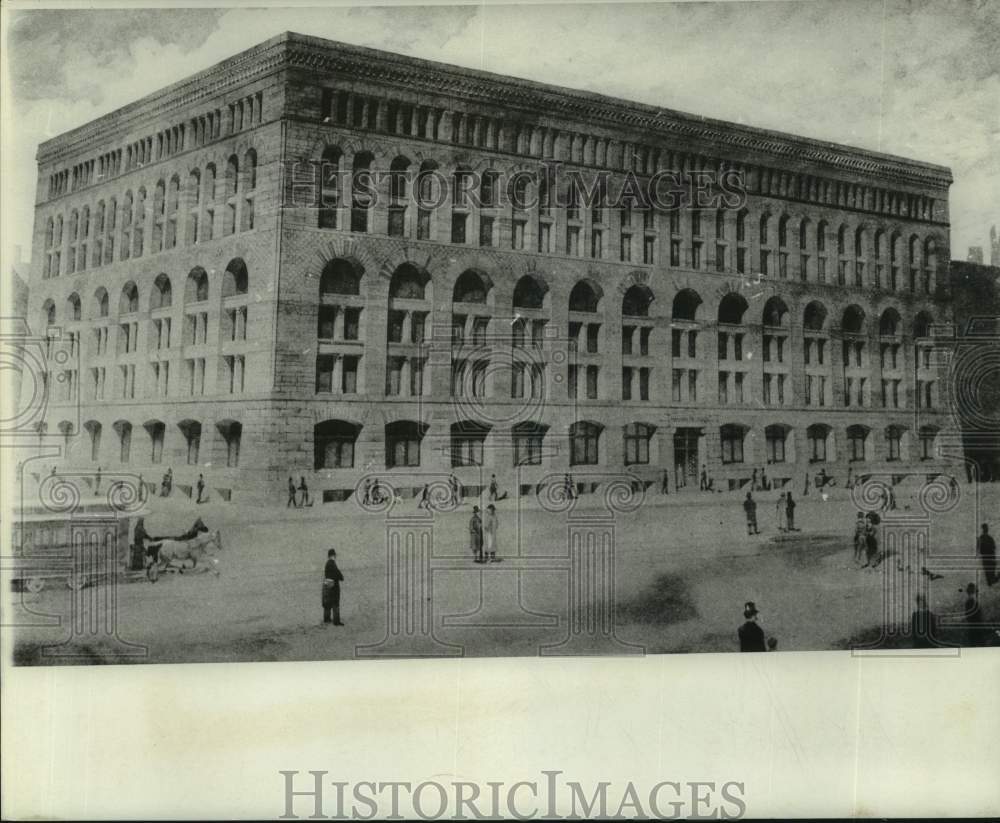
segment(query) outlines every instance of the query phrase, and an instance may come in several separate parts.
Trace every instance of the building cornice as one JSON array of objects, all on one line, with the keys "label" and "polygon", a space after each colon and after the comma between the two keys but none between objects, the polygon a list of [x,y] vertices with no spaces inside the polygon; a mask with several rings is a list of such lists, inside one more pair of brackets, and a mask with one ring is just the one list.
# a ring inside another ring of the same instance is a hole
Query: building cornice
[{"label": "building cornice", "polygon": [[792,163],[842,174],[872,176],[916,186],[946,189],[953,181],[950,169],[944,166],[701,116],[526,79],[505,76],[294,33],[286,32],[84,125],[39,144],[38,162],[46,162],[81,150],[89,142],[106,138],[109,123],[129,132],[141,122],[204,99],[215,98],[233,88],[286,69],[319,72],[341,78],[368,81],[481,104],[516,109],[531,117],[572,120],[584,127],[595,124],[646,141],[698,146],[698,153],[737,159],[752,153],[780,168]]}]

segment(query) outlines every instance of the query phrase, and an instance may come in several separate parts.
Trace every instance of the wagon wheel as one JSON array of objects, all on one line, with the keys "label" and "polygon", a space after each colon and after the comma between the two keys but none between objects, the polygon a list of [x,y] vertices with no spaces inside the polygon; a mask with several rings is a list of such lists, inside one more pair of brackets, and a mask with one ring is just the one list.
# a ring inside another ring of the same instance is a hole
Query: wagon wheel
[{"label": "wagon wheel", "polygon": [[41,577],[33,576],[25,579],[24,582],[24,588],[31,593],[36,594],[42,591],[45,586],[45,580]]},{"label": "wagon wheel", "polygon": [[74,591],[77,591],[83,588],[89,582],[87,576],[83,575],[70,575],[67,579],[67,587]]}]

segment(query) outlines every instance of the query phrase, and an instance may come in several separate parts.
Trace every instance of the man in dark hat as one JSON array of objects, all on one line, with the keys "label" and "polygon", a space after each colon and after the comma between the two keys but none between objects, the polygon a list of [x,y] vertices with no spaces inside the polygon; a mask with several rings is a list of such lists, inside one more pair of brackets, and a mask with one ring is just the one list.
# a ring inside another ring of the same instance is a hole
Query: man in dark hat
[{"label": "man in dark hat", "polygon": [[757,504],[752,498],[751,492],[747,492],[746,498],[743,503],[743,507],[746,515],[748,532],[748,536],[759,534],[757,522]]},{"label": "man in dark hat", "polygon": [[479,563],[483,562],[483,538],[482,523],[479,506],[474,505],[472,515],[469,522],[470,547],[474,556],[475,562]]},{"label": "man in dark hat", "polygon": [[796,505],[795,501],[793,499],[791,491],[788,491],[786,499],[787,531],[791,532],[795,531],[799,531],[799,529],[795,527],[794,513]]},{"label": "man in dark hat", "polygon": [[324,624],[330,624],[343,627],[340,616],[340,584],[345,578],[339,569],[335,559],[336,551],[331,548],[328,552],[328,558],[325,565],[322,593],[323,619]]},{"label": "man in dark hat", "polygon": [[994,539],[989,533],[988,528],[988,524],[983,523],[981,527],[981,534],[978,539],[977,544],[977,552],[981,556],[987,585],[991,586],[999,580],[996,568],[996,545]]},{"label": "man in dark hat", "polygon": [[767,652],[765,633],[756,620],[759,613],[753,601],[747,601],[744,610],[745,623],[739,627],[738,634],[741,652]]}]

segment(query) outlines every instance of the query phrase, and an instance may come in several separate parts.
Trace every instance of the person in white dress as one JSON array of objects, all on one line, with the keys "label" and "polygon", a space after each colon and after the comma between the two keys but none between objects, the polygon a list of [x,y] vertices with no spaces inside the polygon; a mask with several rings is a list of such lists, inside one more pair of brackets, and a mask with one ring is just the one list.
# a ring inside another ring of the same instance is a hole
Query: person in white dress
[{"label": "person in white dress", "polygon": [[779,531],[783,532],[787,530],[787,511],[786,494],[782,492],[776,504],[776,508],[777,526]]},{"label": "person in white dress", "polygon": [[496,562],[498,523],[498,518],[495,506],[491,504],[487,508],[483,521],[484,559],[485,562]]}]

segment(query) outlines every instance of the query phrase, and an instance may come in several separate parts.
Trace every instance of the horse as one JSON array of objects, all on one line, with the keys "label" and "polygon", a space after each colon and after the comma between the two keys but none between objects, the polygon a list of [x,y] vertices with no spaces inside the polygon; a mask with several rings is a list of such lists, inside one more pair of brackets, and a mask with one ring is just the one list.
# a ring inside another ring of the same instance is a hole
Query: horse
[{"label": "horse", "polygon": [[[213,533],[206,533],[189,540],[181,541],[167,538],[158,544],[150,544],[146,552],[152,556],[152,560],[147,570],[147,575],[152,582],[156,582],[160,571],[165,571],[172,567],[176,568],[180,573],[184,573],[185,569],[192,570],[198,568],[198,561],[207,558],[211,563],[204,564],[199,571],[212,571],[216,577],[220,576],[217,557],[212,556],[222,548],[221,533],[217,530]],[[191,566],[184,565],[190,559]],[[214,546],[214,551],[209,549]]]}]

